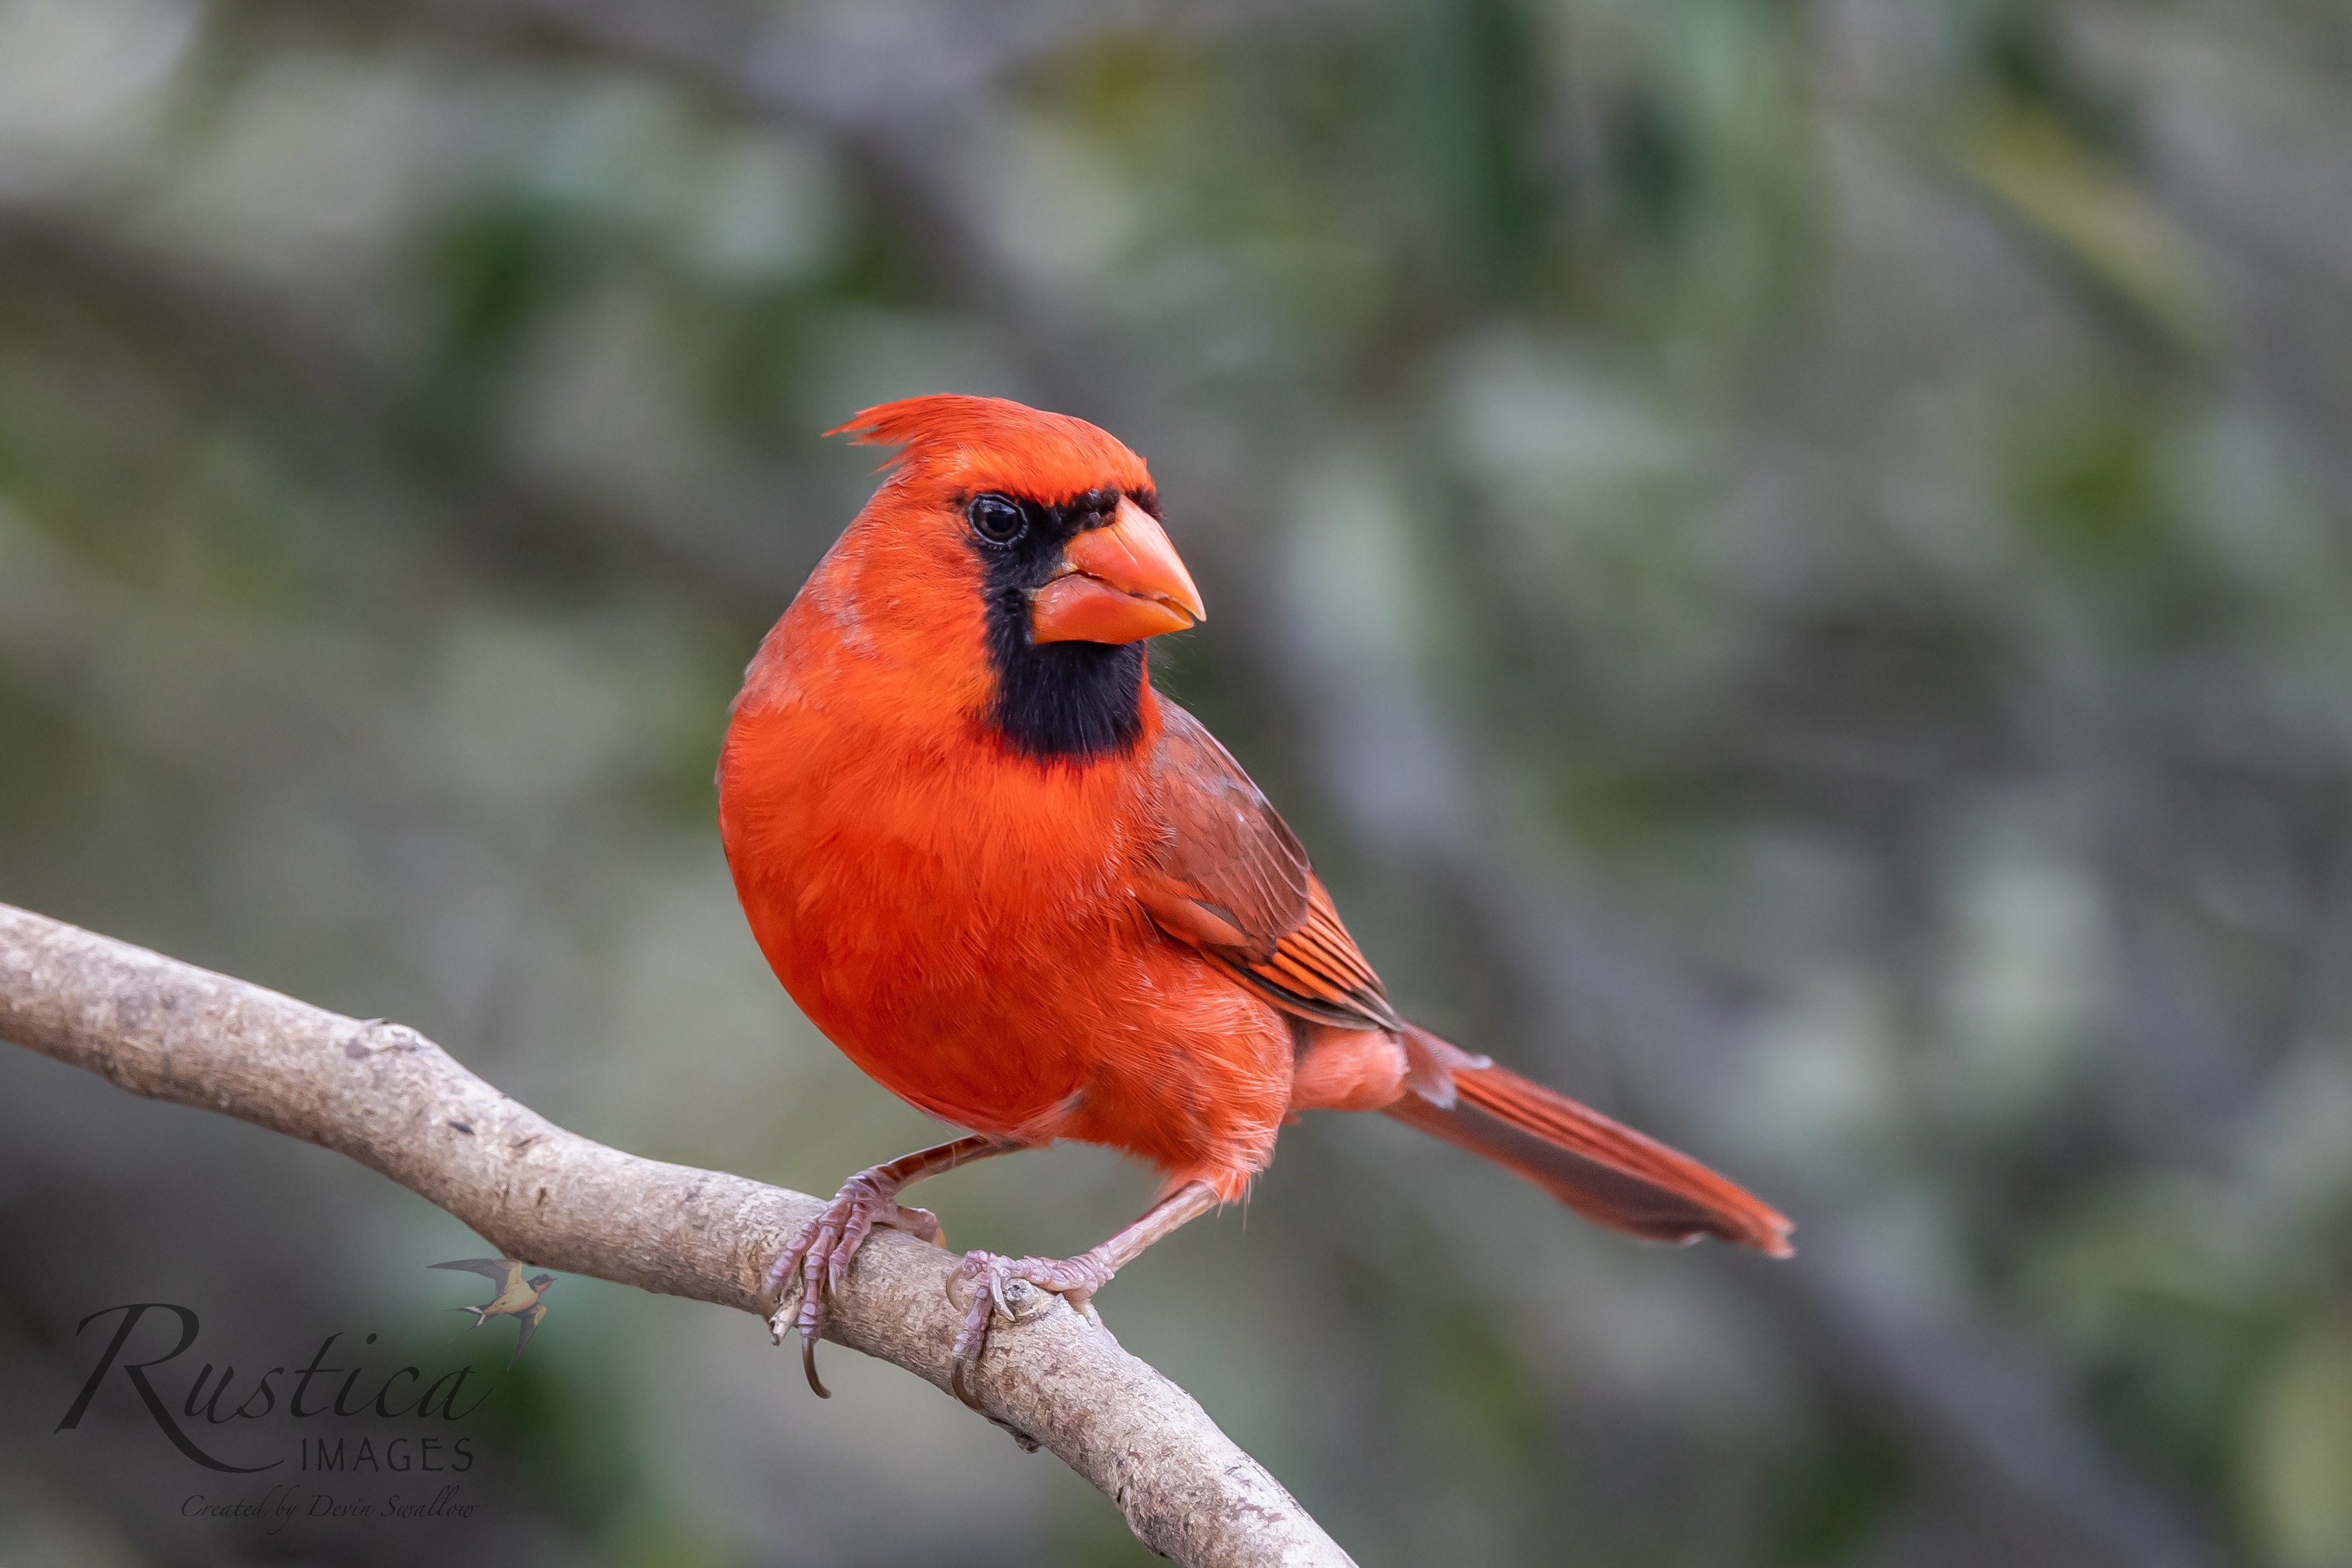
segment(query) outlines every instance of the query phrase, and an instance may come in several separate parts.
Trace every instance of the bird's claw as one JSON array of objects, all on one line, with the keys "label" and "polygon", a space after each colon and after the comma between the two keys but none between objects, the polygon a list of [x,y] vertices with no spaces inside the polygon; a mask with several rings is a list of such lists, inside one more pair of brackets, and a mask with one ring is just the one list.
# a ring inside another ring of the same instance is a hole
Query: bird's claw
[{"label": "bird's claw", "polygon": [[1012,1322],[1026,1322],[1048,1308],[1056,1296],[1099,1326],[1101,1320],[1091,1305],[1091,1296],[1109,1282],[1117,1271],[1097,1250],[1066,1260],[1030,1257],[1009,1259],[977,1249],[966,1255],[950,1282],[950,1301],[957,1300],[956,1283],[962,1282],[970,1293],[951,1349],[950,1389],[961,1401],[977,1411],[982,1407],[971,1386],[971,1375],[986,1348],[992,1325],[998,1315]]},{"label": "bird's claw", "polygon": [[[777,1297],[770,1322],[772,1341],[781,1346],[787,1326],[800,1333],[804,1374],[813,1391],[820,1397],[831,1397],[815,1369],[815,1345],[824,1327],[828,1297],[842,1287],[849,1264],[874,1227],[883,1225],[904,1230],[937,1245],[943,1236],[937,1217],[928,1210],[899,1205],[895,1198],[900,1185],[876,1167],[853,1176],[824,1208],[795,1234],[767,1271],[766,1285]],[[791,1312],[797,1282],[797,1312]]]}]

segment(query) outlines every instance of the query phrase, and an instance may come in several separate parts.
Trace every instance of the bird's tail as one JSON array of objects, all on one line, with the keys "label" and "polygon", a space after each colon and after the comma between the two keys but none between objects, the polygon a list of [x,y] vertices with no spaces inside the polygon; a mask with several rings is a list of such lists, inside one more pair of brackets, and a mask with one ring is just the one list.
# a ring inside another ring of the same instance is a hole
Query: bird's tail
[{"label": "bird's tail", "polygon": [[1790,1222],[1773,1208],[1699,1163],[1549,1088],[1468,1054],[1410,1024],[1406,1042],[1417,1063],[1443,1063],[1445,1072],[1413,1076],[1451,1077],[1452,1096],[1410,1092],[1386,1110],[1389,1115],[1511,1169],[1596,1223],[1645,1238],[1683,1243],[1708,1235],[1777,1257],[1790,1256]]}]

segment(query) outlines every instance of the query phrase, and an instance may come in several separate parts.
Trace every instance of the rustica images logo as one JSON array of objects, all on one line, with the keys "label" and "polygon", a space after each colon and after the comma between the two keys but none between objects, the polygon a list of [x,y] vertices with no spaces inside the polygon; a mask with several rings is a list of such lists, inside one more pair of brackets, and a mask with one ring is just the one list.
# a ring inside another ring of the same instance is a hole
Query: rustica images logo
[{"label": "rustica images logo", "polygon": [[[205,1322],[190,1305],[157,1301],[127,1301],[99,1309],[81,1319],[74,1331],[96,1348],[95,1360],[53,1431],[71,1433],[96,1411],[152,1425],[163,1454],[225,1478],[278,1472],[267,1490],[248,1496],[190,1493],[179,1511],[191,1518],[266,1520],[270,1533],[297,1518],[467,1519],[478,1509],[447,1479],[474,1470],[482,1457],[467,1420],[488,1401],[545,1319],[549,1273],[525,1279],[523,1262],[502,1259],[453,1260],[430,1267],[481,1273],[498,1285],[491,1301],[453,1309],[473,1314],[477,1327],[495,1317],[512,1318],[520,1329],[506,1365],[484,1372],[469,1363],[429,1366],[426,1355],[404,1364],[375,1332],[329,1331],[306,1359],[288,1355],[257,1373],[201,1356],[199,1343],[208,1344]],[[362,1493],[350,1489],[380,1480],[410,1490]]]}]

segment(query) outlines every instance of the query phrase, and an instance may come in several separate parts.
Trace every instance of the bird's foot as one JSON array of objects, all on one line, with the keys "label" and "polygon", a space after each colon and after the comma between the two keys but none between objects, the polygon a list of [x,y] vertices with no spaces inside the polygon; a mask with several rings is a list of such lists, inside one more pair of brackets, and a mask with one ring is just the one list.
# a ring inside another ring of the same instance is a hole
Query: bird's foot
[{"label": "bird's foot", "polygon": [[[888,1225],[938,1245],[943,1237],[939,1220],[928,1210],[900,1205],[896,1198],[904,1183],[877,1166],[854,1176],[818,1216],[803,1226],[769,1269],[766,1284],[778,1297],[770,1322],[772,1341],[780,1345],[788,1327],[801,1335],[804,1373],[812,1388],[821,1398],[831,1396],[815,1372],[815,1346],[825,1324],[827,1296],[840,1289],[851,1261],[875,1225]],[[793,1315],[792,1281],[798,1280],[798,1312]]]},{"label": "bird's foot", "polygon": [[955,1280],[969,1285],[971,1298],[951,1347],[950,1389],[960,1400],[976,1410],[982,1407],[971,1386],[971,1373],[986,1347],[992,1323],[1001,1313],[1008,1322],[1024,1322],[1045,1308],[1055,1294],[1099,1325],[1099,1320],[1090,1307],[1090,1297],[1111,1281],[1117,1271],[1104,1248],[1097,1248],[1073,1259],[1005,1258],[979,1249],[965,1255]]}]

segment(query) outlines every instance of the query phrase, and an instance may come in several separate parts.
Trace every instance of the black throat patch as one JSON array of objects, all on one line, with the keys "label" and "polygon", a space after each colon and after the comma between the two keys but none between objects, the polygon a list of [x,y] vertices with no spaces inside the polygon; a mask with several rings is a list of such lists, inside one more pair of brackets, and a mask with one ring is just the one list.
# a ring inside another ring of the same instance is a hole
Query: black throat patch
[{"label": "black throat patch", "polygon": [[[1142,643],[1113,645],[1081,642],[1033,643],[1031,633],[1031,595],[1054,577],[1065,546],[1075,534],[1109,522],[1121,497],[1117,491],[1097,488],[1055,505],[1006,496],[1021,510],[1025,525],[1016,538],[1002,543],[972,530],[970,540],[982,570],[987,653],[997,687],[986,721],[1019,752],[1036,758],[1082,761],[1129,751],[1140,737],[1145,653]],[[1157,517],[1157,497],[1145,491],[1129,497]]]}]

